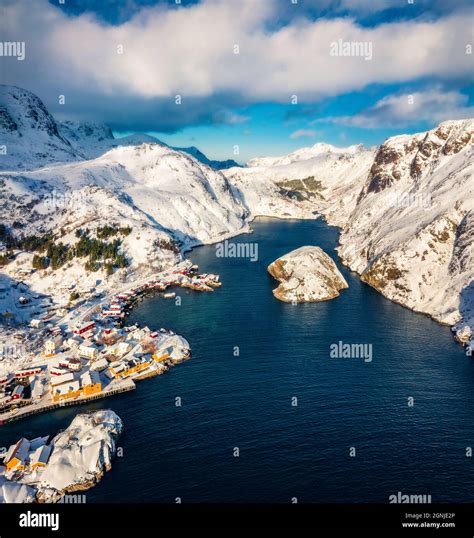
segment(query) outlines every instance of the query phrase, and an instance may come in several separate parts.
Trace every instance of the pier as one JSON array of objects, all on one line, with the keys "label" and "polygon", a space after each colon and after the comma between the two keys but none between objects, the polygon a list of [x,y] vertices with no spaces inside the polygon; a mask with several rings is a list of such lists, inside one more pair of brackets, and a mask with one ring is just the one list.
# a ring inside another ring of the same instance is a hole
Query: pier
[{"label": "pier", "polygon": [[132,379],[127,379],[118,387],[88,396],[82,396],[75,399],[67,400],[36,406],[32,410],[30,406],[25,406],[23,411],[19,410],[19,412],[15,414],[11,414],[11,412],[0,415],[0,427],[11,422],[37,414],[52,410],[86,403],[133,390],[137,387],[136,386]]}]

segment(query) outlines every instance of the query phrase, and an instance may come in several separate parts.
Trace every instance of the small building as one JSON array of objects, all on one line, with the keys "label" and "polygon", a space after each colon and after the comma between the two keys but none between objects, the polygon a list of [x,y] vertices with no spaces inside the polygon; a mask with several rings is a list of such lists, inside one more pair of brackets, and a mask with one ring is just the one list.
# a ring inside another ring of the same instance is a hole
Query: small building
[{"label": "small building", "polygon": [[62,331],[61,327],[57,326],[54,327],[50,329],[50,333],[54,336],[61,336],[62,332]]},{"label": "small building", "polygon": [[29,462],[31,470],[34,470],[39,467],[44,467],[47,465],[52,449],[52,445],[46,445],[40,446],[29,455]]},{"label": "small building", "polygon": [[45,339],[44,346],[44,350],[46,355],[54,355],[61,346],[63,342],[63,338],[59,335],[57,335],[53,337],[46,340]]},{"label": "small building", "polygon": [[81,370],[82,368],[82,362],[78,359],[71,358],[67,358],[59,361],[59,367],[62,368],[77,372]]},{"label": "small building", "polygon": [[35,328],[43,328],[44,326],[44,321],[40,319],[32,319],[30,322],[30,327]]},{"label": "small building", "polygon": [[96,359],[98,356],[98,349],[95,345],[91,344],[90,345],[82,344],[84,345],[80,345],[78,350],[79,352],[79,356],[87,359],[92,360]]},{"label": "small building", "polygon": [[81,389],[79,380],[72,380],[59,384],[55,384],[52,388],[52,397],[55,402],[80,396],[81,392]]},{"label": "small building", "polygon": [[49,370],[52,376],[60,376],[65,374],[69,372],[66,369],[58,367],[53,367]]},{"label": "small building", "polygon": [[31,397],[34,399],[39,399],[43,396],[44,392],[44,386],[43,379],[37,376],[36,375],[30,385],[31,389]]},{"label": "small building", "polygon": [[101,371],[108,367],[108,363],[107,359],[103,358],[100,358],[92,363],[90,368],[94,371]]},{"label": "small building", "polygon": [[108,370],[109,373],[111,378],[118,377],[125,371],[125,365],[121,362],[115,362],[110,364],[110,366]]},{"label": "small building", "polygon": [[3,462],[7,470],[7,471],[16,470],[24,470],[27,462],[28,454],[30,447],[30,442],[26,438],[22,438],[15,444],[10,446],[10,447],[6,454]]},{"label": "small building", "polygon": [[2,396],[4,397],[0,397],[0,410],[3,410],[9,406],[11,402],[11,397],[9,396]]},{"label": "small building", "polygon": [[118,356],[122,356],[128,353],[132,350],[132,344],[129,342],[120,342],[116,347],[117,352]]},{"label": "small building", "polygon": [[95,371],[90,371],[90,370],[81,375],[81,383],[82,393],[89,396],[95,394],[100,393],[102,389],[102,385],[99,373]]},{"label": "small building", "polygon": [[78,349],[81,344],[81,340],[80,338],[76,336],[77,337],[71,337],[66,340],[66,346],[70,349]]},{"label": "small building", "polygon": [[31,367],[15,371],[14,375],[16,379],[24,379],[37,374],[41,373],[42,369],[41,367]]},{"label": "small building", "polygon": [[81,335],[85,333],[94,329],[96,325],[94,321],[88,321],[76,325],[76,326],[73,332],[77,335]]},{"label": "small building", "polygon": [[169,353],[165,352],[166,353],[158,352],[154,354],[153,355],[152,357],[155,362],[160,363],[166,361],[169,357],[170,356]]}]

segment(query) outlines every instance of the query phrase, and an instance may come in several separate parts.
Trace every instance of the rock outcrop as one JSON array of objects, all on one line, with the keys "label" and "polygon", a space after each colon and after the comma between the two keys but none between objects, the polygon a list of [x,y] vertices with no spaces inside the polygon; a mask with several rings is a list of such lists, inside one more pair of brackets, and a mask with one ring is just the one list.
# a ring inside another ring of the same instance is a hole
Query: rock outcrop
[{"label": "rock outcrop", "polygon": [[334,262],[321,248],[314,246],[306,246],[295,250],[279,258],[268,266],[268,272],[281,283],[273,292],[274,296],[278,299],[285,302],[316,302],[329,300],[338,296],[340,290],[348,287],[347,283]]}]

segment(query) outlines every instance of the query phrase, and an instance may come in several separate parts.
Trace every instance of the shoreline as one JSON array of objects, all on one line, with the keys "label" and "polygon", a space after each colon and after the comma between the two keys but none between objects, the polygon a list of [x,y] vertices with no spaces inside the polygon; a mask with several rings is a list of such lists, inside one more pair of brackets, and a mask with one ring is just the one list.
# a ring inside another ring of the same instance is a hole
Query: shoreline
[{"label": "shoreline", "polygon": [[[191,358],[191,348],[186,339],[171,330],[152,331],[147,327],[125,326],[126,321],[137,301],[152,292],[163,293],[167,288],[184,287],[199,291],[212,291],[221,286],[218,275],[197,273],[197,267],[186,261],[174,266],[174,271],[164,271],[128,286],[129,291],[119,290],[98,300],[95,304],[69,319],[63,318],[57,321],[55,334],[61,341],[58,351],[51,356],[37,353],[27,369],[11,371],[1,379],[4,389],[4,408],[0,414],[0,426],[33,415],[72,405],[79,405],[136,389],[137,381],[164,374],[169,368]],[[41,394],[33,396],[33,386],[36,382],[42,386]],[[21,388],[19,400],[14,398],[17,388]],[[30,393],[23,397],[25,389]]]},{"label": "shoreline", "polygon": [[[178,272],[180,268],[192,266],[192,261],[185,255],[200,247],[216,245],[225,240],[247,234],[250,236],[254,231],[250,225],[257,220],[266,221],[278,220],[283,221],[322,220],[326,226],[337,229],[340,234],[340,227],[328,223],[323,215],[319,214],[304,219],[296,217],[279,217],[267,215],[253,215],[244,229],[240,229],[234,234],[226,234],[225,238],[221,237],[216,241],[207,243],[193,244],[187,244],[181,253],[182,260],[158,274],[138,279],[112,294],[105,295],[97,303],[90,306],[76,317],[77,322],[91,319],[99,314],[101,308],[115,295],[125,294],[129,290],[143,287],[145,283],[158,279],[162,275],[172,275]],[[45,412],[65,406],[78,405],[135,389],[135,385],[124,390],[119,387],[110,389],[109,393],[105,390],[101,392],[99,397],[91,396],[81,396],[76,399],[70,400],[67,404],[59,402],[46,404],[36,408],[28,409],[31,405],[25,405],[25,412],[20,408],[16,408],[14,413],[6,412],[0,414],[0,426],[34,414]],[[152,287],[141,290],[139,295],[131,300],[119,322],[114,322],[123,328],[136,305],[146,299],[164,293],[167,288],[172,289],[178,287],[187,287],[193,289],[199,289],[189,285],[183,285],[176,283],[157,289]],[[428,312],[419,311],[400,302],[384,295],[382,291],[362,279],[359,273],[353,271],[340,257],[336,246],[334,248],[339,262],[355,277],[361,282],[369,286],[382,295],[386,299],[415,313],[426,316],[442,326],[451,328],[451,333],[454,326],[440,321]],[[164,373],[148,366],[145,373],[131,377],[126,379],[140,380]],[[72,324],[72,320],[67,321],[69,314],[63,318],[59,319],[55,326]],[[453,340],[465,347],[465,343],[460,341],[453,333]],[[213,291],[213,289],[200,289],[200,291]],[[168,368],[164,364],[160,364],[160,368]],[[28,327],[24,333],[28,334]]]},{"label": "shoreline", "polygon": [[[388,297],[379,289],[362,279],[360,273],[354,270],[345,262],[341,258],[338,251],[340,244],[338,238],[338,247],[334,248],[338,260],[346,270],[357,277],[360,282],[367,285],[379,293],[387,300],[409,310],[414,313],[425,316],[437,323],[442,327],[449,327],[453,335],[453,340],[464,348],[466,347],[465,343],[457,339],[453,329],[458,322],[451,324],[443,322],[436,318],[433,314],[411,307],[404,303]],[[329,227],[337,229],[340,235],[342,229],[338,226],[327,221],[326,216],[322,214],[318,214],[311,217],[304,218],[290,216],[286,217],[266,215],[254,215],[248,221],[249,225],[258,219],[286,221],[321,220]],[[221,239],[217,241],[208,243],[196,244],[183,251],[183,255],[197,248],[205,246],[210,246],[219,243],[225,239]],[[251,226],[249,231],[242,231],[230,236],[231,238],[253,233]]]}]

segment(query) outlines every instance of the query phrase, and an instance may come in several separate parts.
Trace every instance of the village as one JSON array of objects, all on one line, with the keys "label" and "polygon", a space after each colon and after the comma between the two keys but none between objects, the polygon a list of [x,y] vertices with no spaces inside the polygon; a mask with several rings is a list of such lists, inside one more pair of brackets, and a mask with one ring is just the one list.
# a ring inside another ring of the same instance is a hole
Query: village
[{"label": "village", "polygon": [[[134,305],[148,293],[157,293],[166,299],[175,298],[175,292],[166,290],[178,287],[188,288],[199,291],[211,291],[221,285],[218,275],[208,274],[198,275],[198,267],[185,260],[172,271],[164,272],[141,281],[135,282],[133,286],[108,294],[93,292],[88,301],[81,302],[79,307],[68,310],[63,307],[58,311],[64,317],[45,315],[30,320],[25,337],[31,336],[35,347],[26,364],[0,375],[0,425],[37,413],[63,406],[75,405],[134,389],[136,381],[165,373],[168,368],[189,358],[192,352],[186,339],[165,328],[154,331],[147,327],[127,326],[126,319]],[[16,457],[21,452],[20,446],[5,457],[3,462],[7,469],[16,465],[24,465],[24,461]]]}]

